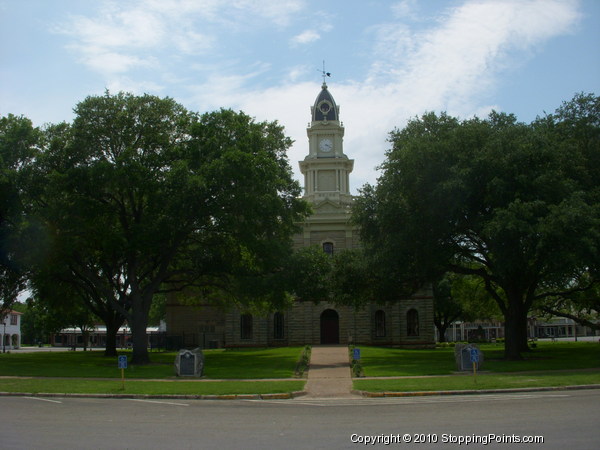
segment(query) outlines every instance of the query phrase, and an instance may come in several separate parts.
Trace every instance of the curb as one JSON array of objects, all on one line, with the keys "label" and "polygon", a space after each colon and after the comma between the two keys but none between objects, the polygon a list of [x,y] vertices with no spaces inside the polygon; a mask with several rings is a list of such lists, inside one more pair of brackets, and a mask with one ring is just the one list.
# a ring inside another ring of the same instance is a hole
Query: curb
[{"label": "curb", "polygon": [[438,396],[449,395],[471,395],[482,394],[505,393],[541,392],[550,391],[577,390],[600,389],[600,384],[593,384],[591,385],[557,386],[545,387],[518,388],[496,389],[468,390],[438,391],[420,391],[398,392],[374,392],[355,390],[350,391],[354,394],[369,398],[398,397]]},{"label": "curb", "polygon": [[[132,394],[90,394],[68,393],[40,393],[14,392],[0,392],[0,397],[19,397],[84,398],[144,399],[215,400],[288,400],[307,395],[307,391],[296,391],[289,393],[249,394],[209,395],[186,395],[166,394],[162,395]],[[438,391],[381,392],[373,392],[357,390],[350,390],[352,394],[368,398],[388,398],[434,396],[468,395],[487,394],[497,394],[535,392],[600,389],[600,383],[590,385],[558,386],[553,387],[519,388],[470,390]]]},{"label": "curb", "polygon": [[62,393],[38,393],[16,392],[0,392],[0,397],[50,397],[54,398],[58,397],[63,398],[96,398],[107,399],[111,398],[118,399],[152,399],[209,400],[261,400],[290,399],[301,396],[306,395],[306,391],[296,391],[289,393],[250,394],[207,395],[188,395],[166,394],[162,395],[134,394],[110,394]]}]

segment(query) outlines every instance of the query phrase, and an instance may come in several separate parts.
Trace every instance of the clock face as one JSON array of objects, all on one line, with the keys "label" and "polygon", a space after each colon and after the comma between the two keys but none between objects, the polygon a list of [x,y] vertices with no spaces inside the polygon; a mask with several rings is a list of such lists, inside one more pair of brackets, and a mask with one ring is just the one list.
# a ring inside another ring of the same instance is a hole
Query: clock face
[{"label": "clock face", "polygon": [[333,147],[333,143],[331,139],[327,138],[323,139],[319,142],[319,149],[324,152],[329,152],[331,151]]},{"label": "clock face", "polygon": [[324,100],[319,103],[318,108],[324,115],[328,115],[326,114],[331,110],[332,106],[327,100]]}]

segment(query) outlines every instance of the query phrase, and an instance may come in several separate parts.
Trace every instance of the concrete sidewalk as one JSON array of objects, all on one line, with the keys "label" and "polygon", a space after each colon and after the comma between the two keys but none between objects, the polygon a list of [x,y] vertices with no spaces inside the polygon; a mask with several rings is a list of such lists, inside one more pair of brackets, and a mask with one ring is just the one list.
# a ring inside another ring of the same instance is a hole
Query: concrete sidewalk
[{"label": "concrete sidewalk", "polygon": [[349,362],[348,347],[344,345],[332,345],[330,346],[312,346],[311,359],[305,391],[307,392],[306,397],[313,398],[324,398],[326,397],[345,398],[356,397],[351,393],[352,387],[351,371]]}]

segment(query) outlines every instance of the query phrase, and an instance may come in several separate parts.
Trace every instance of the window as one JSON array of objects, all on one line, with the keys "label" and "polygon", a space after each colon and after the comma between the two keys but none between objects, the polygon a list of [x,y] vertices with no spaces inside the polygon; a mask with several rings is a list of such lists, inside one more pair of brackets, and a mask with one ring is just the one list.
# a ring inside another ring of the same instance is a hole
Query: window
[{"label": "window", "polygon": [[240,319],[241,339],[253,339],[253,318],[251,314],[243,314]]},{"label": "window", "polygon": [[418,312],[414,309],[410,309],[407,313],[406,317],[407,319],[407,336],[419,336],[419,323]]},{"label": "window", "polygon": [[326,254],[331,255],[333,255],[334,249],[334,244],[331,242],[326,242],[324,243],[323,244],[323,250]]},{"label": "window", "polygon": [[199,327],[199,331],[202,333],[214,333],[216,329],[216,327],[213,322],[212,324],[211,322],[205,321],[204,324],[200,324]]},{"label": "window", "polygon": [[273,319],[274,331],[274,339],[284,339],[284,317],[283,313],[277,311],[274,315]]},{"label": "window", "polygon": [[376,337],[384,337],[386,336],[386,332],[385,313],[383,310],[378,310],[375,314],[375,325]]},{"label": "window", "polygon": [[10,323],[12,325],[17,325],[18,323],[18,316],[15,314],[11,314]]}]

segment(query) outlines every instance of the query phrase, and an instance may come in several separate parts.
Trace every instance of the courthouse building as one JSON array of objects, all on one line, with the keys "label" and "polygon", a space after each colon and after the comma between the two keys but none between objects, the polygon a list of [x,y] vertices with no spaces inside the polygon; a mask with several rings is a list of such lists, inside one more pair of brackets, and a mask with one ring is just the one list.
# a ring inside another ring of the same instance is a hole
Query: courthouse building
[{"label": "courthouse building", "polygon": [[[337,305],[325,302],[295,301],[290,309],[259,316],[236,309],[224,310],[208,305],[190,306],[178,304],[176,297],[170,298],[167,305],[167,333],[173,338],[178,338],[180,346],[200,346],[206,348],[250,346],[275,346],[317,344],[345,344],[349,343],[414,347],[434,346],[433,301],[430,290],[422,290],[411,297],[388,303],[373,303],[356,312],[353,307]],[[358,230],[349,223],[352,200],[349,179],[355,162],[344,153],[343,142],[344,128],[340,118],[340,109],[324,82],[311,109],[311,121],[308,129],[308,153],[300,165],[304,180],[304,199],[311,204],[313,213],[302,225],[302,231],[294,237],[295,248],[318,245],[324,252],[332,254],[341,250],[360,247]]]}]

